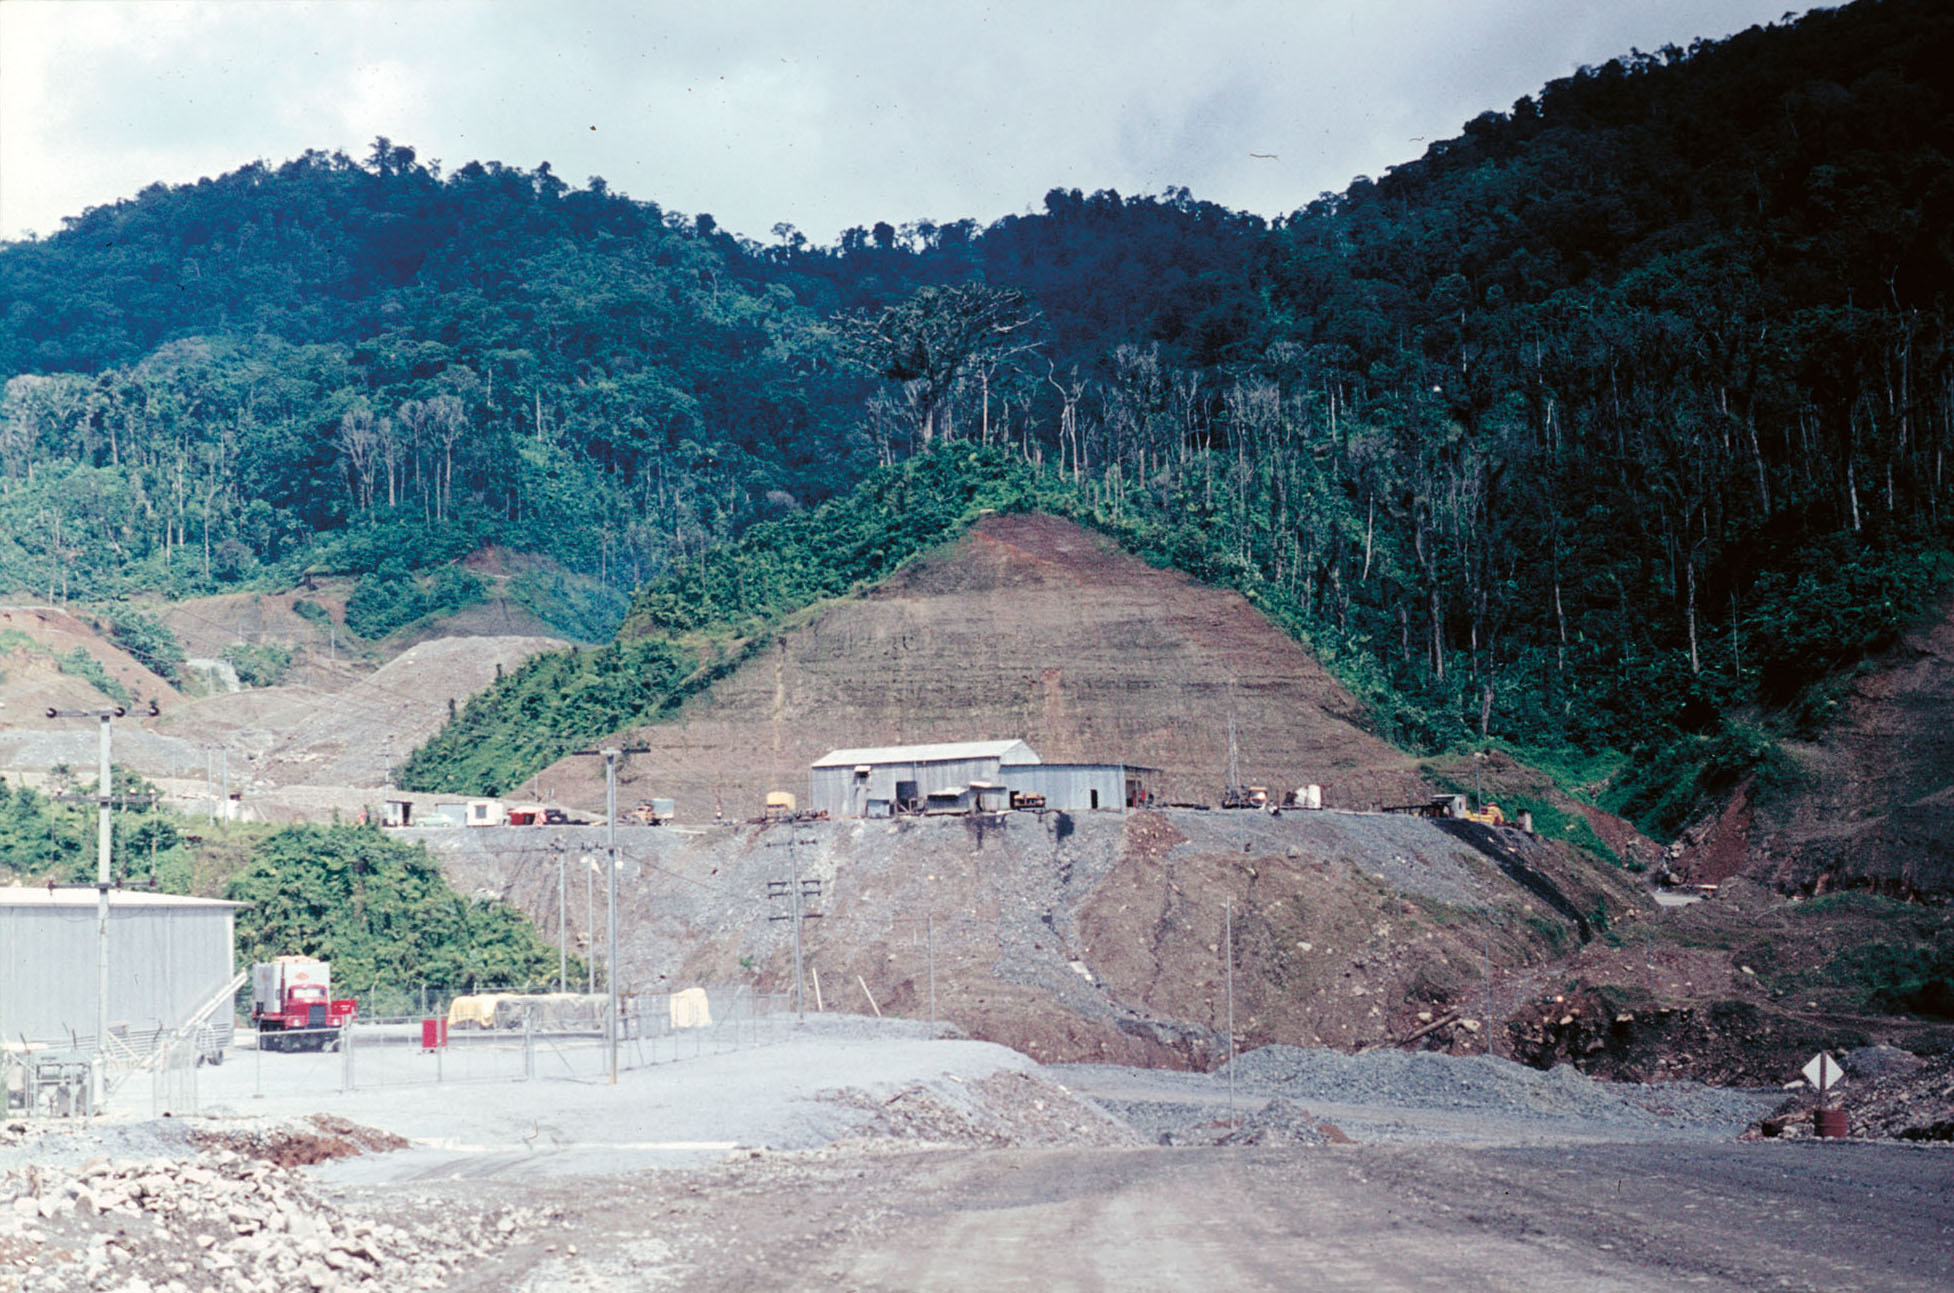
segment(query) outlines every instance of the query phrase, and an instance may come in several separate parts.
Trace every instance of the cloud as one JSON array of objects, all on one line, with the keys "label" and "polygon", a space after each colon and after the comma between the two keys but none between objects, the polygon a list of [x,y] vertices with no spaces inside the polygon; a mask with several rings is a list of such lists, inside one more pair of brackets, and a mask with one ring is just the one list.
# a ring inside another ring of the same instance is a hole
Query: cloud
[{"label": "cloud", "polygon": [[5,0],[0,5],[0,238],[56,230],[62,217],[134,194],[151,181],[186,182],[258,159],[276,162],[316,147],[362,157],[379,134],[453,167],[477,158],[530,168],[545,160],[572,183],[600,174],[615,188],[759,237],[783,220],[826,242],[848,225],[923,218],[987,220],[1036,205],[1051,186],[1147,192],[1182,183],[1208,199],[1274,216],[1417,154],[1484,109],[1500,109],[1581,63],[1776,19],[1781,6],[1756,0],[1502,0],[1238,0],[1216,3],[1168,0],[999,0],[985,5],[759,2],[687,6],[528,0],[344,0],[340,3],[199,0]]}]

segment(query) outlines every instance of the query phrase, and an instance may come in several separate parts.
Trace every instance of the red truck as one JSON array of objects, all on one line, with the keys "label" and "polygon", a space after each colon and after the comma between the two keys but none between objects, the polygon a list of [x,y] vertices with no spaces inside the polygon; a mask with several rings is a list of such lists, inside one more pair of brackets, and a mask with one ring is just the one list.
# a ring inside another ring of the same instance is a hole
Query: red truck
[{"label": "red truck", "polygon": [[348,999],[333,1000],[330,995],[330,970],[329,963],[304,956],[284,956],[253,966],[252,1020],[258,1030],[260,1050],[290,1051],[338,1049],[342,1032],[356,1014],[356,1001]]}]

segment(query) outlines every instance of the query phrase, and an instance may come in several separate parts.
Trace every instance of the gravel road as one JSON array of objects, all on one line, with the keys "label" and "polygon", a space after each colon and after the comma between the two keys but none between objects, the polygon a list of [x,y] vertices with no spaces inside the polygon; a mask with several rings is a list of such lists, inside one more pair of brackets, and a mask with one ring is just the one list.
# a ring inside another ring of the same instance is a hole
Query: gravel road
[{"label": "gravel road", "polygon": [[[1855,1289],[1944,1288],[1953,1272],[1954,1155],[1895,1147],[1620,1145],[1588,1148],[1473,1150],[1447,1146],[1280,1149],[1030,1150],[917,1154],[854,1164],[740,1165],[664,1212],[672,1278],[691,1288],[851,1287],[860,1289],[1237,1288],[1521,1288],[1644,1289],[1695,1286]],[[550,1287],[603,1288],[599,1279]]]},{"label": "gravel road", "polygon": [[[922,1037],[916,1024],[825,1016],[769,1045],[624,1072],[621,1080],[471,1083],[320,1094],[314,1069],[335,1056],[266,1055],[263,1077],[238,1063],[206,1075],[209,1117],[0,1128],[0,1290],[378,1288],[533,1289],[772,1288],[1423,1287],[1946,1287],[1954,1273],[1954,1152],[1940,1145],[1735,1141],[1772,1094],[1612,1084],[1480,1058],[1268,1048],[1242,1056],[1229,1076],[1095,1066],[1039,1066],[1002,1046]],[[408,1146],[294,1169],[293,1146],[350,1138],[377,1151],[393,1136]]]}]

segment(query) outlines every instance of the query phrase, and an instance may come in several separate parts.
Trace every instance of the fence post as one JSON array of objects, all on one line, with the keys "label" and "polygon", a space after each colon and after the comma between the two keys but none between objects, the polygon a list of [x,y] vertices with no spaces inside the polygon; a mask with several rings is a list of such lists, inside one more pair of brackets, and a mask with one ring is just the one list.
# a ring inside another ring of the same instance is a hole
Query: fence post
[{"label": "fence post", "polygon": [[535,1013],[533,1009],[525,1010],[524,1029],[524,1080],[533,1080],[535,1075],[534,1050],[533,1034],[534,1030]]},{"label": "fence post", "polygon": [[350,1021],[341,1026],[339,1041],[342,1054],[342,1093],[350,1093],[355,1089],[354,1026]]}]

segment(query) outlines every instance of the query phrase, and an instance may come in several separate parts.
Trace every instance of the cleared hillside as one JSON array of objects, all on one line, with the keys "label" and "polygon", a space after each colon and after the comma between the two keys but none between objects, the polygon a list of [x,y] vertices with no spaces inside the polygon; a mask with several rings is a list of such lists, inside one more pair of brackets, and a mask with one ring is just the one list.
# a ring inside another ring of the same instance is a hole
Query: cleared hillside
[{"label": "cleared hillside", "polygon": [[[446,636],[418,642],[374,669],[372,657],[387,649],[358,644],[360,655],[350,654],[343,630],[336,637],[291,609],[304,590],[274,594],[237,594],[162,604],[157,614],[193,659],[219,659],[234,646],[286,648],[291,658],[280,685],[224,689],[221,677],[209,695],[196,670],[185,670],[197,683],[187,695],[107,636],[107,625],[90,615],[38,604],[0,607],[0,773],[38,786],[57,765],[92,769],[99,739],[91,723],[45,717],[47,707],[93,710],[120,703],[130,712],[114,729],[114,760],[151,780],[180,806],[203,815],[221,779],[238,795],[241,815],[264,820],[302,819],[370,807],[405,753],[437,731],[459,704],[532,655],[568,645],[559,637],[506,635]],[[333,611],[341,600],[313,591]]]},{"label": "cleared hillside", "polygon": [[[1275,789],[1319,782],[1333,806],[1404,802],[1423,786],[1412,759],[1359,728],[1356,702],[1306,651],[1239,596],[1148,565],[1072,522],[1039,513],[986,517],[963,537],[857,597],[828,605],[763,649],[667,722],[632,729],[625,743],[650,749],[627,759],[620,795],[675,797],[681,821],[754,815],[768,789],[806,790],[808,763],[834,747],[1022,736],[1048,761],[1127,762],[1161,769],[1158,788],[1167,800],[1214,802],[1229,776],[1231,730],[1241,779]],[[558,796],[593,807],[601,805],[602,785],[595,759],[561,761],[540,778]]]}]

